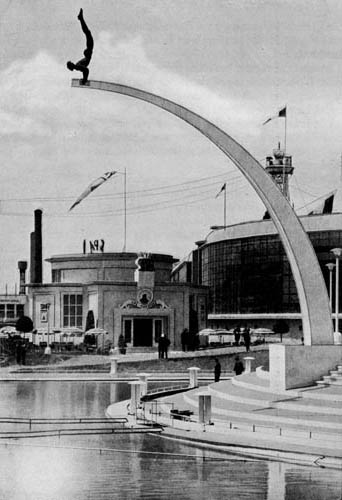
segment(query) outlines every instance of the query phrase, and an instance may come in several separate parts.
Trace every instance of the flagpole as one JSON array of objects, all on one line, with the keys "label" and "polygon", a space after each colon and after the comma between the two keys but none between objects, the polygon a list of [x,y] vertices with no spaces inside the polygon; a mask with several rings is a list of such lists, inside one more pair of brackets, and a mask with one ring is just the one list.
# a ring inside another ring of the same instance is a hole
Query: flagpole
[{"label": "flagpole", "polygon": [[284,149],[283,168],[283,195],[286,196],[285,176],[285,168],[286,156],[287,138],[287,104],[285,107],[286,112],[285,113],[284,134]]},{"label": "flagpole", "polygon": [[126,252],[126,247],[127,229],[127,188],[127,178],[126,167],[124,170],[124,241],[123,252]]},{"label": "flagpole", "polygon": [[226,228],[226,187],[225,185],[224,194],[224,225]]},{"label": "flagpole", "polygon": [[287,139],[287,106],[284,108],[286,108],[285,123],[284,140],[284,151],[286,155]]}]

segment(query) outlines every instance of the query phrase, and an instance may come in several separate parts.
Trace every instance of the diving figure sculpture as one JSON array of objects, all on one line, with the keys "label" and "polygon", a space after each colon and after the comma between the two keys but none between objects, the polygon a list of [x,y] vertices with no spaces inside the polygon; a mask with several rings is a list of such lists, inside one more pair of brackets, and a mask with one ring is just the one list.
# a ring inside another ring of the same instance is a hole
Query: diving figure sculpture
[{"label": "diving figure sculpture", "polygon": [[87,25],[84,20],[83,15],[83,9],[80,9],[78,16],[82,29],[82,30],[86,37],[86,48],[84,51],[84,57],[80,60],[78,62],[74,63],[70,61],[67,62],[67,68],[71,71],[76,70],[82,72],[83,76],[81,82],[84,86],[87,82],[89,74],[89,70],[88,67],[93,53],[94,41],[91,33]]}]

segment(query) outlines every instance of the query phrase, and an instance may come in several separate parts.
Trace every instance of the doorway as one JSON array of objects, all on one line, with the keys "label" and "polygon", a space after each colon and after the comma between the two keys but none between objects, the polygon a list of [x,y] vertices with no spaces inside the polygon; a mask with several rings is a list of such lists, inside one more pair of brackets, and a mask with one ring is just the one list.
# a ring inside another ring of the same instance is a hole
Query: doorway
[{"label": "doorway", "polygon": [[135,347],[151,347],[153,339],[153,318],[134,318],[133,345]]}]

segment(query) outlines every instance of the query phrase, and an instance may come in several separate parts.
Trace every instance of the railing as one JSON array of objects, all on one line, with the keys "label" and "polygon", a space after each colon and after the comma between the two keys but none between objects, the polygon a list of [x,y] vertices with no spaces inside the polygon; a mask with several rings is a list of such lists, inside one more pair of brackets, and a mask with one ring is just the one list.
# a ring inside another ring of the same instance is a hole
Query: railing
[{"label": "railing", "polygon": [[177,391],[181,391],[189,388],[189,384],[185,384],[187,385],[176,385],[164,387],[160,387],[155,389],[150,390],[145,394],[141,397],[143,398],[146,397],[150,397],[156,395]]},{"label": "railing", "polygon": [[[160,419],[158,423],[158,417],[169,417],[174,408],[174,403],[163,402],[155,401],[147,401],[142,403],[139,409],[141,411],[137,415],[137,420],[143,420],[147,424],[151,424],[151,423],[159,425],[161,424]],[[165,412],[164,407],[170,408],[171,409]]]},{"label": "railing", "polygon": [[100,418],[92,417],[66,418],[40,418],[0,417],[0,424],[8,423],[11,424],[25,424],[29,425],[30,430],[33,425],[42,425],[59,424],[63,425],[70,424],[121,424],[123,427],[128,421],[127,417],[106,418],[98,417]]},{"label": "railing", "polygon": [[[142,416],[144,420],[157,423],[161,425],[167,425],[169,420],[172,427],[178,426],[180,428],[189,430],[190,426],[185,424],[191,424],[191,429],[195,423],[204,431],[215,432],[237,431],[257,433],[265,433],[266,428],[268,436],[270,433],[274,436],[278,436],[286,438],[292,437],[314,440],[323,439],[329,441],[336,441],[336,432],[335,434],[314,429],[301,429],[260,424],[234,421],[211,421],[210,425],[201,423],[190,415],[186,414],[176,413],[174,403],[152,401],[150,402],[144,402],[141,408]],[[151,405],[150,409],[145,405]]]},{"label": "railing", "polygon": [[[50,437],[55,436],[59,438],[63,436],[114,434],[125,434],[155,432],[161,432],[161,427],[150,428],[135,426],[136,427],[127,426],[128,420],[126,417],[111,418],[91,418],[86,417],[76,418],[28,418],[6,417],[0,417],[0,424],[16,424],[29,426],[29,430],[10,430],[6,431],[0,430],[0,440],[7,439],[29,438],[36,437]],[[32,429],[33,425],[38,426],[44,425],[44,429],[40,428]],[[56,423],[58,427],[45,428],[51,426]],[[71,425],[71,427],[66,427],[66,425]]]}]

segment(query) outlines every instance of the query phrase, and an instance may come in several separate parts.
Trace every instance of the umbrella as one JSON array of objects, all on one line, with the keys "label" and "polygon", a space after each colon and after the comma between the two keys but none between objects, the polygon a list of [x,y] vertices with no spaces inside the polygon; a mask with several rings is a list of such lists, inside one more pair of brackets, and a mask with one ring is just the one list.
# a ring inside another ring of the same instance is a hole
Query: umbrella
[{"label": "umbrella", "polygon": [[90,334],[98,335],[103,334],[107,334],[109,333],[105,330],[101,328],[93,328],[87,331],[86,332],[87,335]]},{"label": "umbrella", "polygon": [[16,328],[13,326],[5,326],[1,328],[0,331],[1,334],[16,334],[17,332]]},{"label": "umbrella", "polygon": [[216,333],[214,329],[207,328],[202,330],[197,334],[201,335],[205,335],[214,334]]},{"label": "umbrella", "polygon": [[76,334],[80,333],[82,334],[84,333],[83,330],[80,329],[76,327],[70,327],[72,328],[64,329],[64,333],[69,334],[69,335],[72,334]]},{"label": "umbrella", "polygon": [[253,334],[260,335],[274,334],[275,332],[273,330],[266,328],[257,328],[252,331]]}]

